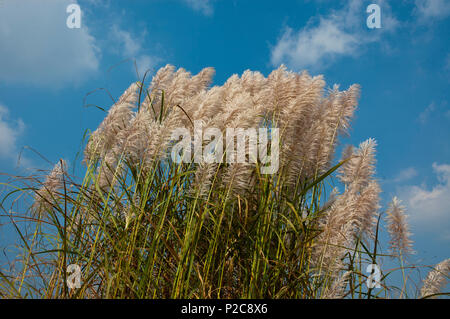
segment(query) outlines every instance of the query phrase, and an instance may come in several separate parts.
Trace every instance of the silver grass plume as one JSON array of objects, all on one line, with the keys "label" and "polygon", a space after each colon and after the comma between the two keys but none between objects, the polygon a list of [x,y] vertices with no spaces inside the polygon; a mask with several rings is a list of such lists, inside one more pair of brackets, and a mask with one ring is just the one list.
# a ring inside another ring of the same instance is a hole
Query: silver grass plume
[{"label": "silver grass plume", "polygon": [[249,93],[254,99],[254,104],[263,103],[262,96],[262,92],[265,88],[267,84],[268,80],[259,72],[249,71],[251,70],[245,70],[241,77],[241,83],[245,91]]},{"label": "silver grass plume", "polygon": [[342,299],[346,296],[345,289],[346,288],[351,272],[347,271],[342,273],[339,277],[334,279],[331,284],[327,287],[321,297],[323,299]]},{"label": "silver grass plume", "polygon": [[60,160],[54,167],[50,173],[46,178],[41,188],[36,191],[34,198],[34,202],[32,207],[34,212],[35,212],[39,215],[45,211],[52,210],[55,203],[58,197],[58,193],[63,187],[63,176],[67,169],[67,164],[65,160]]},{"label": "silver grass plume", "polygon": [[164,67],[158,70],[154,77],[153,76],[152,81],[149,87],[150,94],[153,95],[152,98],[153,106],[155,110],[156,115],[158,115],[160,111],[161,100],[162,96],[162,91],[166,91],[174,76],[175,67],[169,64]]},{"label": "silver grass plume", "polygon": [[315,163],[314,168],[314,175],[323,173],[328,169],[337,143],[337,139],[341,134],[345,134],[348,130],[350,121],[353,117],[354,112],[356,108],[358,95],[359,95],[359,86],[353,84],[348,90],[341,92],[337,91],[339,86],[335,85],[332,93],[322,102],[325,106],[324,115],[316,141],[316,149],[310,162]]},{"label": "silver grass plume", "polygon": [[[426,278],[423,282],[423,285],[421,289],[421,297],[423,298],[431,295],[438,294],[442,291],[441,290],[445,285],[447,283],[450,271],[450,258],[443,261],[436,265],[434,269],[430,271]],[[430,298],[435,298],[438,296],[434,296]]]},{"label": "silver grass plume", "polygon": [[118,166],[119,160],[120,155],[116,154],[112,149],[104,156],[101,166],[98,167],[98,177],[97,179],[100,190],[108,191],[111,186],[113,186],[114,182],[120,174],[122,170],[122,166]]},{"label": "silver grass plume", "polygon": [[354,225],[355,235],[363,237],[372,237],[377,219],[379,204],[379,194],[381,190],[377,182],[374,178],[375,172],[375,150],[376,144],[375,140],[370,138],[360,144],[358,149],[346,148],[343,155],[348,160],[341,166],[339,178],[345,185],[347,191],[355,195],[355,202],[352,211],[352,217],[351,221]]},{"label": "silver grass plume", "polygon": [[[248,71],[243,79],[235,75],[229,78],[225,84],[223,93],[220,97],[223,102],[223,111],[212,118],[209,125],[219,128],[225,137],[227,128],[235,129],[236,128],[244,129],[260,127],[261,120],[266,111],[264,103],[257,103],[261,98],[259,95],[262,89],[261,82],[264,82],[260,75],[252,73]],[[251,163],[247,158],[248,163],[231,163],[222,174],[221,178],[223,186],[230,187],[234,192],[241,193],[250,189],[254,181],[252,174],[255,167],[255,163]],[[231,153],[226,156],[235,157],[235,151],[231,151],[225,144],[225,148]],[[245,91],[245,87],[253,87],[250,92]],[[242,82],[247,83],[242,86]],[[254,81],[258,83],[251,83]],[[226,142],[232,142],[227,140]]]},{"label": "silver grass plume", "polygon": [[118,134],[115,149],[116,153],[120,154],[124,154],[131,164],[132,165],[137,167],[141,162],[144,156],[150,139],[154,132],[154,128],[157,124],[153,116],[147,107],[142,106],[138,112],[133,117],[129,126]]},{"label": "silver grass plume", "polygon": [[[213,68],[206,68],[196,75],[191,77],[190,73],[181,68],[174,72],[175,68],[168,64],[167,66],[159,70],[154,77],[150,86],[150,93],[153,97],[151,102],[156,114],[151,114],[148,98],[144,101],[143,106],[135,117],[125,135],[126,145],[125,149],[127,154],[131,157],[133,163],[142,162],[144,168],[147,169],[157,160],[167,155],[169,145],[172,132],[175,128],[183,126],[190,125],[192,115],[197,107],[196,103],[189,103],[192,100],[199,102],[196,96],[202,96],[210,83],[215,71]],[[162,95],[164,91],[164,111],[161,109]]]},{"label": "silver grass plume", "polygon": [[[206,199],[208,196],[212,186],[212,182],[214,178],[217,171],[218,164],[214,163],[210,160],[205,160],[198,164],[195,174],[194,181],[191,190],[191,194],[200,198]],[[208,155],[208,157],[212,158],[212,155]]]},{"label": "silver grass plume", "polygon": [[159,70],[153,79],[149,89],[153,98],[152,102],[156,115],[159,115],[161,111],[162,94],[164,93],[164,107],[166,110],[170,109],[174,109],[179,106],[187,111],[192,111],[185,107],[185,103],[191,98],[203,91],[205,91],[211,82],[215,71],[213,68],[205,68],[198,73],[197,75],[193,76],[188,72],[182,68],[180,68],[174,73],[175,68],[169,64],[167,66]]},{"label": "silver grass plume", "polygon": [[206,89],[212,83],[212,79],[215,74],[215,69],[211,67],[207,67],[207,68],[202,69],[199,73],[193,76],[185,88],[186,96],[187,97],[191,97]]},{"label": "silver grass plume", "polygon": [[97,168],[98,182],[100,189],[106,191],[113,185],[114,177],[119,175],[123,168],[122,166],[118,167],[122,153],[124,150],[123,139],[124,133],[130,125],[134,115],[133,110],[136,106],[139,84],[137,83],[132,83],[129,88],[125,91],[116,103],[112,106],[107,115],[97,130],[92,133],[85,151],[85,158],[87,162],[101,158],[102,160],[99,167]]},{"label": "silver grass plume", "polygon": [[314,243],[312,253],[312,263],[320,272],[334,276],[338,274],[345,268],[342,260],[346,252],[350,249],[353,242],[354,232],[354,227],[352,221],[352,213],[354,204],[356,200],[355,195],[350,192],[346,191],[342,194],[337,196],[335,201],[331,205],[331,206],[319,219],[319,225],[321,232],[317,237]]},{"label": "silver grass plume", "polygon": [[[313,177],[313,172],[312,168],[316,164],[315,159],[320,139],[324,136],[327,129],[326,125],[324,105],[320,101],[324,83],[320,77],[318,80],[314,81],[305,86],[308,90],[298,96],[297,101],[293,102],[298,105],[295,112],[291,110],[284,115],[283,123],[283,140],[285,145],[281,160],[282,164],[287,166],[288,183],[293,184],[299,179],[303,180],[307,177]],[[292,118],[289,113],[295,114]]]},{"label": "silver grass plume", "polygon": [[387,212],[387,227],[391,238],[390,243],[390,248],[393,254],[404,256],[414,252],[413,251],[412,246],[413,242],[410,238],[411,234],[407,222],[407,217],[405,213],[405,208],[397,197],[394,197],[389,205]]},{"label": "silver grass plume", "polygon": [[179,112],[171,112],[161,123],[155,122],[151,122],[151,126],[149,131],[149,139],[144,152],[143,161],[143,168],[147,169],[150,168],[152,164],[160,159],[165,158],[169,155],[168,149],[171,141],[171,137],[173,130],[177,128],[182,126],[182,114]]},{"label": "silver grass plume", "polygon": [[379,202],[379,194],[381,193],[381,189],[378,183],[374,180],[371,180],[368,184],[360,193],[357,197],[356,202],[354,206],[354,216],[353,216],[356,234],[362,238],[370,239],[375,237],[374,233],[377,221],[378,211],[380,207]]},{"label": "silver grass plume", "polygon": [[351,187],[353,191],[358,192],[368,185],[368,183],[372,180],[375,173],[375,153],[376,141],[370,137],[369,139],[361,143],[358,148],[351,156],[348,161],[341,166],[338,177],[347,187]]},{"label": "silver grass plume", "polygon": [[184,105],[188,107],[192,114],[192,120],[200,120],[206,123],[211,121],[217,114],[222,112],[224,101],[226,94],[226,88],[216,86],[205,92],[201,92],[188,101]]},{"label": "silver grass plume", "polygon": [[[342,167],[340,178],[345,183],[346,188],[343,194],[338,196],[332,205],[320,218],[319,225],[322,229],[322,231],[317,238],[313,251],[313,263],[318,267],[332,273],[342,270],[342,265],[341,261],[346,251],[352,247],[354,242],[355,236],[360,236],[363,238],[367,236],[372,237],[378,209],[379,209],[379,197],[380,189],[377,182],[373,178],[374,170],[373,166],[375,149],[374,150],[375,141],[370,139],[360,144],[360,149],[354,150],[348,147],[344,153],[343,158],[348,160]],[[364,177],[364,184],[359,176],[360,175]]]},{"label": "silver grass plume", "polygon": [[284,147],[281,156],[282,165],[287,165],[288,182],[293,185],[298,179],[303,180],[310,178],[322,173],[329,168],[337,141],[338,136],[344,133],[347,129],[356,107],[359,89],[355,84],[346,91],[340,92],[336,85],[326,98],[322,97],[323,89],[325,82],[321,76],[311,77],[305,72],[292,78],[291,93],[287,95],[292,97],[291,101],[281,110],[279,119]]},{"label": "silver grass plume", "polygon": [[132,110],[135,106],[138,97],[137,93],[138,87],[138,83],[133,83],[123,94],[115,104],[110,109],[107,115],[97,129],[91,135],[85,150],[85,161],[88,162],[93,161],[106,155],[112,148],[116,142],[116,137],[119,132],[128,126],[133,114]]}]

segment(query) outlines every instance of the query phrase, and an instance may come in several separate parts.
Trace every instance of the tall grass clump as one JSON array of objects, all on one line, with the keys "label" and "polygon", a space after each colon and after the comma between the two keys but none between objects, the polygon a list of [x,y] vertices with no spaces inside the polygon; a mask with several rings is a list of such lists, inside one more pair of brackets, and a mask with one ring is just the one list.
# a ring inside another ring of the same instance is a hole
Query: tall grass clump
[{"label": "tall grass clump", "polygon": [[[323,77],[288,71],[283,65],[265,77],[259,72],[245,71],[241,76],[233,75],[221,86],[209,87],[215,70],[208,68],[193,76],[184,69],[168,65],[158,70],[147,89],[143,81],[133,83],[113,105],[98,128],[89,135],[84,152],[85,177],[81,180],[69,174],[67,162],[60,159],[47,177],[32,176],[12,179],[6,186],[11,190],[2,197],[2,214],[19,235],[18,254],[11,269],[2,269],[0,273],[0,296],[10,298],[32,297],[37,298],[367,298],[392,296],[389,287],[385,286],[376,291],[366,287],[366,264],[377,264],[381,257],[378,236],[380,227],[379,196],[381,190],[375,176],[375,139],[368,139],[356,147],[346,147],[339,160],[334,157],[340,136],[347,134],[357,105],[359,88],[356,84],[342,91],[336,86],[326,90]],[[174,161],[171,156],[173,147],[178,141],[171,134],[176,128],[185,128],[195,137],[195,123],[201,123],[203,129],[214,128],[226,135],[226,128],[279,128],[280,142],[258,150],[269,156],[278,150],[279,167],[273,174],[262,174],[261,169],[268,162],[233,152],[225,152],[221,161],[202,160]],[[393,251],[401,256],[409,252],[410,243],[399,203],[395,200],[388,213]],[[448,265],[438,267],[422,288],[423,296],[439,294],[439,289],[448,272]],[[66,284],[70,274],[67,269],[72,264],[81,266],[81,287],[71,290]],[[228,160],[242,155],[247,157],[245,163]]]}]

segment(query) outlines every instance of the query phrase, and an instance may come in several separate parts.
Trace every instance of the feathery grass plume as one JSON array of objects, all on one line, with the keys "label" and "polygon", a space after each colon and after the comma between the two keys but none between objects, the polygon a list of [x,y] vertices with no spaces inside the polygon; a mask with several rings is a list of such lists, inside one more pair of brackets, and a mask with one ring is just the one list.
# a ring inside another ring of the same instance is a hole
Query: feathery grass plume
[{"label": "feathery grass plume", "polygon": [[322,119],[323,123],[320,127],[318,137],[315,143],[316,149],[311,160],[312,163],[315,163],[314,174],[320,174],[328,169],[337,143],[337,139],[341,134],[345,134],[348,130],[350,121],[352,118],[356,107],[359,94],[359,86],[353,84],[347,91],[339,92],[337,84],[335,85],[332,92],[322,103],[325,107],[323,112],[324,116]]},{"label": "feathery grass plume", "polygon": [[263,76],[260,72],[256,72],[248,70],[245,70],[241,77],[241,84],[246,92],[250,94],[253,99],[254,104],[263,103],[263,97],[262,93],[266,86],[268,81],[268,79]]},{"label": "feathery grass plume", "polygon": [[223,94],[221,97],[223,106],[220,112],[215,113],[211,124],[213,127],[217,127],[222,130],[231,126],[228,126],[237,115],[242,112],[248,112],[247,109],[251,104],[251,97],[249,93],[245,92],[240,84],[240,80],[239,76],[235,74],[228,79],[223,86]]},{"label": "feathery grass plume", "polygon": [[[357,236],[366,237],[372,237],[376,222],[376,218],[379,207],[379,194],[381,191],[378,183],[374,180],[375,170],[375,150],[376,144],[375,140],[370,138],[360,144],[358,149],[354,150],[350,148],[345,149],[343,156],[349,160],[341,166],[338,177],[345,185],[347,190],[355,195],[355,201],[352,212],[352,222],[355,227]],[[353,155],[348,154],[353,150]]]},{"label": "feathery grass plume", "polygon": [[347,293],[345,289],[348,284],[348,282],[351,272],[349,271],[345,271],[347,272],[342,273],[338,278],[334,279],[331,285],[326,288],[324,293],[321,296],[321,298],[326,299],[343,299],[346,295]]},{"label": "feathery grass plume", "polygon": [[284,145],[281,149],[280,160],[281,166],[285,166],[289,159],[296,158],[296,155],[292,154],[294,147],[303,141],[303,136],[308,131],[312,121],[312,114],[316,109],[325,84],[322,77],[318,76],[313,78],[306,72],[299,74],[287,71],[285,66],[281,65],[278,69],[273,71],[268,77],[266,88],[263,93],[263,98],[268,114],[268,118],[274,120],[276,125],[280,130],[281,139]]},{"label": "feathery grass plume", "polygon": [[[312,81],[304,86],[307,92],[301,92],[293,102],[295,109],[291,107],[286,110],[280,119],[283,123],[283,139],[287,144],[284,148],[285,150],[281,162],[288,167],[288,177],[291,184],[295,183],[297,179],[302,179],[306,176],[310,176],[308,167],[312,166],[311,161],[317,147],[318,139],[323,132],[325,121],[323,120],[324,114],[324,106],[320,99],[322,94],[324,85],[323,81],[320,77],[317,81]],[[288,114],[293,112],[295,116]]]},{"label": "feathery grass plume", "polygon": [[34,197],[33,210],[36,213],[40,216],[44,211],[52,210],[58,198],[59,198],[58,193],[63,187],[63,176],[65,173],[67,168],[67,164],[65,160],[60,160],[54,167],[39,190],[37,190]]},{"label": "feathery grass plume", "polygon": [[254,174],[254,170],[255,164],[249,163],[231,163],[221,178],[223,181],[223,185],[225,189],[230,190],[232,194],[239,195],[248,195],[248,191],[252,189],[255,183],[256,178]]},{"label": "feathery grass plume", "polygon": [[411,234],[407,222],[407,217],[405,213],[405,208],[397,197],[394,197],[388,207],[386,221],[387,219],[387,227],[391,238],[390,243],[390,249],[393,254],[405,256],[409,254],[413,253],[412,246],[413,242],[410,238]]},{"label": "feathery grass plume", "polygon": [[[342,165],[340,179],[346,184],[346,188],[343,194],[337,196],[335,201],[327,211],[319,218],[319,225],[323,231],[317,237],[313,252],[313,260],[315,265],[321,269],[323,268],[327,272],[336,273],[343,268],[341,261],[344,255],[347,251],[351,250],[356,236],[364,237],[373,237],[373,230],[375,225],[377,212],[379,208],[379,197],[380,189],[378,183],[373,180],[374,168],[373,168],[375,148],[374,150],[375,141],[371,139],[361,143],[359,149],[355,150],[348,148],[343,152],[343,160],[347,158],[347,162]],[[362,183],[360,175],[364,177],[364,183]],[[349,156],[349,152],[354,153]],[[356,185],[352,185],[355,181]]]},{"label": "feathery grass plume", "polygon": [[[285,116],[289,119],[294,119],[294,124],[289,124],[285,138],[289,144],[289,147],[285,147],[286,161],[289,167],[288,172],[289,180],[290,184],[294,184],[299,180],[301,181],[324,173],[329,168],[334,152],[338,137],[342,134],[346,132],[350,121],[356,108],[359,89],[357,85],[353,85],[346,91],[340,92],[337,85],[329,93],[327,97],[322,97],[324,82],[321,77],[315,77],[310,79],[309,85],[304,85],[308,90],[304,93],[296,95],[298,100],[294,103],[303,107],[297,107],[297,114],[293,108],[287,108]],[[292,123],[292,120],[284,120],[285,123]]]},{"label": "feathery grass plume", "polygon": [[115,177],[119,176],[122,169],[122,167],[118,167],[119,159],[120,154],[117,154],[114,150],[110,150],[104,155],[103,160],[101,164],[98,168],[98,184],[100,189],[105,191],[109,190],[109,188],[113,186],[114,178]]},{"label": "feathery grass plume", "polygon": [[[149,89],[153,97],[152,104],[155,111],[156,115],[160,115],[161,111],[165,112],[166,111],[178,107],[185,109],[185,102],[194,96],[205,90],[209,86],[216,71],[212,68],[205,68],[196,75],[191,77],[191,73],[182,68],[180,68],[174,72],[174,66],[168,65],[157,72],[157,73],[153,79]],[[161,110],[161,105],[163,96],[164,94],[164,105],[165,111]],[[187,113],[191,113],[189,109]]]},{"label": "feathery grass plume", "polygon": [[171,112],[167,117],[162,123],[152,123],[151,129],[148,142],[143,159],[143,166],[147,168],[151,166],[154,162],[160,159],[167,158],[170,154],[169,150],[169,146],[171,141],[172,132],[177,128],[182,127],[182,118],[184,114],[180,112]]},{"label": "feathery grass plume", "polygon": [[276,114],[281,113],[283,109],[287,106],[292,98],[295,98],[295,89],[294,82],[297,76],[294,72],[287,71],[286,65],[280,65],[280,67],[270,73],[267,79],[267,83],[266,100],[272,111]]},{"label": "feathery grass plume", "polygon": [[128,126],[133,115],[132,109],[135,108],[138,97],[137,92],[139,87],[137,83],[133,83],[123,94],[115,104],[110,109],[107,115],[97,129],[91,135],[85,150],[85,161],[88,163],[104,156],[111,150],[115,143],[117,134],[122,130]]},{"label": "feathery grass plume", "polygon": [[[198,74],[192,77],[190,73],[181,68],[174,72],[174,66],[168,65],[158,71],[154,77],[150,86],[151,94],[153,98],[150,106],[155,110],[156,116],[152,119],[150,112],[149,102],[144,101],[144,107],[140,109],[133,122],[127,136],[128,141],[127,152],[133,159],[136,164],[138,158],[142,160],[143,164],[147,169],[157,160],[167,155],[172,132],[176,128],[191,125],[190,120],[189,113],[193,114],[197,106],[195,103],[190,103],[190,99],[195,100],[196,95],[202,97],[205,93],[205,89],[210,83],[215,71],[213,68],[205,68]],[[164,109],[161,108],[162,98],[164,94]],[[196,102],[201,102],[197,98]]]},{"label": "feathery grass plume", "polygon": [[160,111],[162,95],[161,92],[166,91],[174,76],[175,67],[169,64],[164,67],[160,68],[152,79],[149,88],[150,93],[151,91],[153,106],[155,110],[155,116],[159,115]]},{"label": "feathery grass plume", "polygon": [[216,86],[205,92],[201,92],[190,99],[184,104],[192,113],[192,120],[200,120],[206,123],[210,122],[217,114],[222,112],[226,91],[227,90],[223,87]]},{"label": "feathery grass plume", "polygon": [[[220,97],[223,101],[223,111],[215,115],[210,121],[208,125],[218,128],[222,131],[224,137],[227,129],[258,129],[265,113],[265,105],[262,103],[255,103],[258,99],[255,87],[253,90],[253,95],[245,90],[242,84],[243,80],[234,74],[224,85],[223,95]],[[254,162],[250,163],[249,159],[246,157],[247,163],[231,163],[222,174],[222,183],[224,187],[230,187],[234,190],[240,189],[242,192],[250,188],[254,180],[252,176],[255,166]],[[252,80],[260,82],[263,81],[259,75],[247,72],[244,80],[247,86],[251,85]],[[237,147],[235,141],[226,139],[225,150],[228,150],[227,158],[232,158],[236,156],[235,151],[232,151],[230,146]],[[246,149],[248,145],[246,142]]]},{"label": "feathery grass plume", "polygon": [[164,100],[165,98],[166,109],[181,103],[186,96],[187,91],[186,89],[189,85],[191,81],[191,73],[180,67],[174,74],[171,82],[169,83],[164,91]]},{"label": "feathery grass plume", "polygon": [[376,181],[372,180],[368,184],[357,196],[357,198],[353,207],[353,219],[356,229],[355,233],[362,238],[374,238],[374,233],[378,215],[378,211],[380,207],[379,202],[379,195],[381,192],[379,185]]},{"label": "feathery grass plume", "polygon": [[207,67],[207,68],[202,69],[199,73],[193,76],[192,77],[187,86],[185,89],[186,93],[186,97],[191,97],[206,89],[212,82],[212,78],[214,77],[215,73],[215,69],[211,67]]},{"label": "feathery grass plume", "polygon": [[98,182],[100,189],[105,190],[112,186],[115,175],[124,168],[117,166],[119,162],[119,158],[124,150],[123,140],[124,132],[129,126],[134,116],[133,110],[136,106],[138,98],[138,92],[139,84],[136,82],[131,84],[129,88],[125,91],[116,103],[112,106],[107,115],[100,125],[97,130],[92,133],[85,151],[85,161],[88,163],[100,159],[101,161],[100,165],[97,169],[98,178]]},{"label": "feathery grass plume", "polygon": [[369,139],[361,143],[358,149],[353,154],[348,161],[341,166],[338,177],[347,187],[351,187],[356,192],[360,192],[373,178],[375,171],[375,153],[376,141],[370,137]]},{"label": "feathery grass plume", "polygon": [[200,198],[206,199],[207,198],[212,186],[212,182],[216,174],[218,168],[218,164],[207,160],[198,164],[195,174],[193,183],[192,188],[190,192],[193,196],[197,196]]},{"label": "feathery grass plume", "polygon": [[342,261],[347,250],[351,248],[354,239],[353,210],[354,204],[357,199],[355,194],[346,190],[343,194],[337,196],[336,199],[329,209],[325,211],[318,221],[321,231],[314,242],[312,253],[312,262],[315,268],[321,273],[328,274],[333,277],[339,276],[340,271],[346,269]]},{"label": "feathery grass plume", "polygon": [[432,298],[436,298],[438,296],[431,296],[441,293],[442,289],[448,281],[449,277],[450,269],[450,259],[447,259],[436,265],[434,269],[430,271],[426,278],[423,282],[423,285],[421,289],[421,298],[425,298],[429,296]]},{"label": "feathery grass plume", "polygon": [[145,108],[141,108],[133,119],[129,127],[124,133],[123,141],[125,152],[127,155],[131,165],[138,166],[141,162],[144,157],[145,152],[149,143],[150,138],[152,138],[153,133],[157,123],[152,116],[149,110]]}]

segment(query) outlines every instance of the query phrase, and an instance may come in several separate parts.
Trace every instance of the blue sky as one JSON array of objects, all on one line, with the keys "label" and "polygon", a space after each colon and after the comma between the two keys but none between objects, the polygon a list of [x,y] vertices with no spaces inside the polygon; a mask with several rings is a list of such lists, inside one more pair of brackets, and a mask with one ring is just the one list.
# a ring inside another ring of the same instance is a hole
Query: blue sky
[{"label": "blue sky", "polygon": [[[50,168],[49,164],[25,149],[18,169],[17,157],[23,146],[31,146],[53,162],[63,158],[73,161],[81,146],[83,131],[97,127],[104,114],[95,107],[84,107],[83,102],[109,108],[111,101],[103,90],[84,98],[87,93],[99,88],[105,88],[116,98],[137,78],[132,61],[136,61],[139,70],[154,69],[169,63],[195,73],[209,65],[216,69],[215,84],[221,84],[234,73],[240,74],[247,69],[258,70],[266,75],[283,63],[296,72],[305,69],[314,74],[323,74],[329,86],[338,83],[343,89],[354,83],[361,84],[362,94],[350,136],[341,142],[357,145],[371,136],[378,141],[377,172],[383,190],[382,211],[392,196],[397,195],[407,207],[417,254],[413,259],[430,265],[450,256],[450,40],[450,0],[355,0],[347,1],[325,0],[284,1],[220,0],[104,0],[0,0],[0,171],[11,173],[26,172],[31,168]],[[68,29],[66,7],[71,3],[78,3],[82,11],[81,29]],[[381,7],[381,29],[368,29],[366,8],[373,2]]]}]

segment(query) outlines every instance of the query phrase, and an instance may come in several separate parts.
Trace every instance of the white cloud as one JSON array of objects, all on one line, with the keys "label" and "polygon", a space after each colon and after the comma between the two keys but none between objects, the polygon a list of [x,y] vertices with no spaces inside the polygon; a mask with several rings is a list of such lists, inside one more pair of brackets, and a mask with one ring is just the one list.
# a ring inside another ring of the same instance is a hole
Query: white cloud
[{"label": "white cloud", "polygon": [[18,153],[17,141],[20,136],[25,130],[25,125],[21,119],[14,120],[10,119],[9,110],[4,106],[0,104],[0,158],[5,159],[12,159],[17,157]]},{"label": "white cloud", "polygon": [[[113,25],[111,29],[112,41],[116,45],[118,45],[118,49],[116,52],[126,59],[133,59],[136,63],[139,74],[141,78],[147,70],[151,70],[160,60],[158,57],[152,56],[144,53],[144,50],[142,45],[144,41],[143,36],[139,37],[134,35],[130,32],[122,29],[117,25]],[[134,63],[133,65],[133,71],[135,70]]]},{"label": "white cloud", "polygon": [[[392,31],[397,25],[397,21],[390,13],[390,7],[383,1],[379,2],[382,12],[381,18],[382,24],[382,29],[368,30],[365,24],[368,15],[362,0],[350,0],[342,9],[329,13],[326,17],[312,18],[305,27],[296,32],[288,27],[285,28],[279,40],[272,49],[271,56],[271,63],[275,66],[283,63],[294,69],[310,68],[315,69],[321,69],[325,67],[336,58],[340,56],[354,56],[360,53],[360,48],[365,44],[379,40],[380,34],[386,31]],[[314,25],[314,21],[319,22]]]},{"label": "white cloud", "polygon": [[359,41],[355,35],[345,32],[334,21],[325,19],[320,19],[320,23],[317,27],[310,29],[303,29],[296,33],[290,28],[286,28],[281,38],[273,49],[271,58],[272,64],[276,65],[284,63],[291,67],[298,69],[322,64],[338,55],[350,55],[354,53],[358,46]]},{"label": "white cloud", "polygon": [[404,182],[409,180],[417,176],[418,174],[417,170],[413,167],[409,167],[402,170],[401,170],[393,180],[393,182],[398,183]]},{"label": "white cloud", "polygon": [[418,118],[420,123],[423,124],[425,124],[428,120],[431,115],[435,110],[436,108],[434,103],[430,103],[425,109],[425,110],[420,113]]},{"label": "white cloud", "polygon": [[450,2],[447,0],[415,0],[416,8],[416,12],[419,16],[422,21],[432,21],[436,19],[442,19],[448,17],[450,14]]},{"label": "white cloud", "polygon": [[120,29],[117,25],[113,25],[112,30],[113,35],[122,47],[123,49],[123,54],[126,56],[133,56],[138,53],[138,52],[141,48],[141,46],[137,39],[136,39],[132,36],[130,32]]},{"label": "white cloud", "polygon": [[432,168],[437,177],[437,183],[430,188],[425,185],[414,185],[403,187],[399,189],[399,197],[404,200],[407,207],[408,213],[411,217],[411,223],[416,232],[434,232],[442,239],[450,239],[450,165],[433,163]]},{"label": "white cloud", "polygon": [[96,40],[90,33],[82,17],[82,27],[78,29],[69,29],[66,24],[67,17],[66,8],[68,4],[75,2],[70,0],[51,0],[41,1],[23,0],[19,1],[11,0],[3,0],[0,10],[0,82],[9,83],[24,83],[42,87],[57,87],[70,83],[77,83],[83,81],[88,74],[97,71],[99,63],[98,56],[100,51],[96,46]]},{"label": "white cloud", "polygon": [[418,119],[419,123],[423,125],[429,123],[427,122],[431,122],[430,119],[434,120],[444,118],[448,118],[448,115],[450,111],[447,107],[448,102],[447,101],[443,101],[439,103],[435,103],[433,102],[431,103],[419,114]]},{"label": "white cloud", "polygon": [[209,0],[182,0],[186,3],[193,8],[193,9],[202,13],[205,15],[209,16],[213,14],[213,7],[211,2],[213,1]]}]

